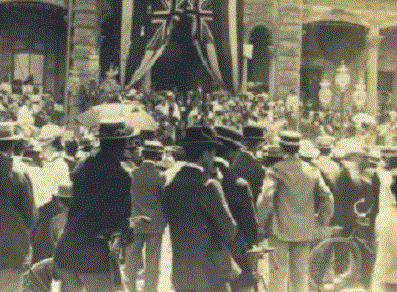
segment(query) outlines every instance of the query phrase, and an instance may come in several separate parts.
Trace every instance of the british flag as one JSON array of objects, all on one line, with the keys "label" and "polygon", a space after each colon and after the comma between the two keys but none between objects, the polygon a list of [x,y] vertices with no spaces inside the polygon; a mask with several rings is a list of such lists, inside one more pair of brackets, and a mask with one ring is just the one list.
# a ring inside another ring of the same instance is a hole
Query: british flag
[{"label": "british flag", "polygon": [[202,62],[209,74],[227,89],[236,93],[239,89],[241,74],[241,64],[243,0],[148,0],[144,1],[136,1],[132,11],[133,15],[130,60],[128,67],[130,74],[130,86],[140,80],[144,75],[155,63],[165,50],[170,39],[173,27],[182,15],[186,15],[191,19],[192,39]]}]

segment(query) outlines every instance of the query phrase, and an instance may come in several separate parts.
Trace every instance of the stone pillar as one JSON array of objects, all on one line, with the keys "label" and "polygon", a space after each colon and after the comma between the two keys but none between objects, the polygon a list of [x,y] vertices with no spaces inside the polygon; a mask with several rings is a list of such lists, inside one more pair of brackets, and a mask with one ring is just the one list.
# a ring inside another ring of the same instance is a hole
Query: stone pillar
[{"label": "stone pillar", "polygon": [[[97,0],[68,0],[73,2],[69,4],[71,27],[69,46],[68,79],[74,79],[79,80],[79,85],[87,88],[91,81],[99,82],[99,50],[100,46],[99,41],[98,12]],[[66,93],[66,98],[69,117],[67,117],[68,127],[72,129],[75,128],[74,122],[74,118],[80,111],[80,105],[83,97],[76,93],[76,81],[68,82]]]},{"label": "stone pillar", "polygon": [[253,49],[254,49],[252,44],[247,43],[243,45],[243,57],[242,72],[241,91],[243,94],[247,92],[248,72],[248,65],[249,59],[252,59],[253,53]]},{"label": "stone pillar", "polygon": [[275,88],[276,64],[276,47],[273,45],[269,45],[268,48],[270,62],[269,75],[269,91],[268,93],[271,100],[274,100],[275,94]]},{"label": "stone pillar", "polygon": [[368,81],[367,98],[366,109],[367,113],[375,117],[377,116],[378,112],[378,66],[379,48],[381,41],[383,37],[379,33],[379,28],[375,27],[371,27],[369,32],[367,36],[367,50],[368,54],[367,59],[367,75]]},{"label": "stone pillar", "polygon": [[276,37],[277,41],[276,60],[276,70],[274,99],[284,99],[289,93],[292,90],[299,94],[300,90],[300,76],[301,58],[302,36],[303,0],[279,0],[277,7],[277,17],[276,24],[277,30]]}]

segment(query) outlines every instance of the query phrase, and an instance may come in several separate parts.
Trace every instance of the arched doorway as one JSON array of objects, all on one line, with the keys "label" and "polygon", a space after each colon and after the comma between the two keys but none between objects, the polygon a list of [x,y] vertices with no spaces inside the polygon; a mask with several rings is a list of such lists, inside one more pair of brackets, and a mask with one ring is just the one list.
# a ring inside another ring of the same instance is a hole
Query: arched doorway
[{"label": "arched doorway", "polygon": [[[308,110],[318,110],[322,108],[319,99],[320,81],[327,79],[331,84],[330,88],[333,94],[332,110],[340,108],[339,96],[338,91],[334,83],[334,77],[337,69],[343,61],[349,69],[351,80],[350,86],[347,88],[346,96],[352,96],[355,85],[360,75],[365,73],[366,67],[366,57],[365,53],[366,43],[367,28],[363,26],[351,23],[339,21],[320,21],[303,25],[304,32],[302,50],[301,87],[301,96],[304,106]],[[346,108],[350,108],[354,102],[350,98],[345,101]]]},{"label": "arched doorway", "polygon": [[10,82],[18,79],[25,82],[32,75],[34,85],[43,92],[51,94],[57,102],[61,102],[63,98],[65,79],[66,37],[67,26],[65,21],[66,11],[63,7],[36,2],[12,2],[0,4],[0,80]]},{"label": "arched doorway", "polygon": [[253,53],[252,58],[248,62],[248,76],[247,80],[250,85],[251,89],[258,91],[264,91],[268,92],[269,88],[269,83],[270,67],[271,57],[268,49],[271,44],[271,33],[266,27],[262,26],[257,26],[252,30],[250,37],[250,42],[253,46]]}]

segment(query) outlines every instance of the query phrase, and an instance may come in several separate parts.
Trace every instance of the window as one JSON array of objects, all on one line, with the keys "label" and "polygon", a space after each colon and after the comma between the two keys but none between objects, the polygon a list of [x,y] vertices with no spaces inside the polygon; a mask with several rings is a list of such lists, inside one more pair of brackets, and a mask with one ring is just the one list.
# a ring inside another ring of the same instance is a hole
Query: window
[{"label": "window", "polygon": [[44,55],[27,53],[19,53],[14,55],[14,80],[26,81],[31,74],[33,77],[34,85],[41,87],[43,84],[44,59]]}]

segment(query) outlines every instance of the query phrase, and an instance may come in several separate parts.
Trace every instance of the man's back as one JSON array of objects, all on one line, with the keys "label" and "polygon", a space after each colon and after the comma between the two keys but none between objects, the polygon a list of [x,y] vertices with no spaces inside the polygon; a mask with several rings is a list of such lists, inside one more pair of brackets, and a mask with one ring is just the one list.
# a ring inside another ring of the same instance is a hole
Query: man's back
[{"label": "man's back", "polygon": [[132,198],[132,216],[146,216],[152,219],[149,225],[143,222],[135,226],[134,232],[139,233],[162,233],[167,223],[167,221],[162,213],[160,200],[162,187],[164,182],[164,178],[161,175],[159,170],[152,161],[144,161],[140,167],[133,171],[133,179],[131,188]]}]

